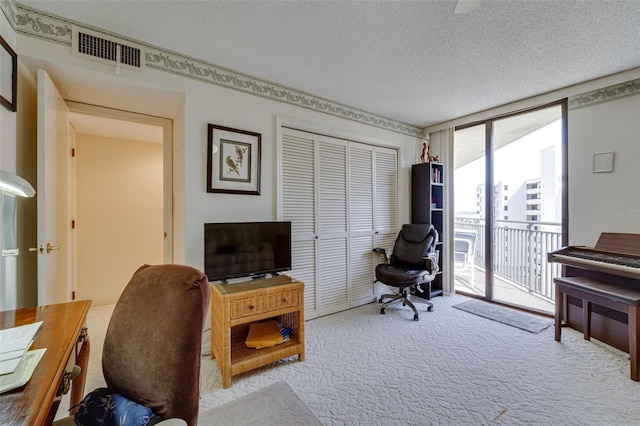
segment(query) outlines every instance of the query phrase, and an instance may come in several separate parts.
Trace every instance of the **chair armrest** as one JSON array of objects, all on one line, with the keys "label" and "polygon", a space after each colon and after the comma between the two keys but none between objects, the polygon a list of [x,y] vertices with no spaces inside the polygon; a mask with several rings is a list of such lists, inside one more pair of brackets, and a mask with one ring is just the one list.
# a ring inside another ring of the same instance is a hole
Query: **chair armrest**
[{"label": "chair armrest", "polygon": [[372,252],[383,255],[385,260],[385,263],[389,263],[389,259],[385,249],[383,248],[378,247],[373,249]]},{"label": "chair armrest", "polygon": [[438,260],[438,254],[435,252],[431,252],[422,258],[424,259],[424,260],[429,262],[430,266],[429,271],[430,269],[431,274],[435,274],[439,271]]}]

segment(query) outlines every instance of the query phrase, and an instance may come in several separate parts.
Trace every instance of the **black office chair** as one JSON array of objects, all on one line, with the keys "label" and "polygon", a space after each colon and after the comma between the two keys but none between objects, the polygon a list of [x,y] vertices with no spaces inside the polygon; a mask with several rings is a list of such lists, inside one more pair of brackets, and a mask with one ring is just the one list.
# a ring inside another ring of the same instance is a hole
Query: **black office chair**
[{"label": "black office chair", "polygon": [[[433,281],[439,269],[437,255],[435,248],[438,241],[438,234],[435,228],[429,224],[404,224],[396,240],[391,257],[387,256],[385,249],[375,247],[373,251],[384,255],[386,263],[377,265],[375,271],[376,281],[400,289],[398,294],[382,294],[378,301],[383,304],[380,313],[385,315],[385,308],[390,304],[401,300],[404,306],[409,306],[414,312],[414,320],[419,321],[418,310],[410,299],[411,295],[424,292],[420,285]],[[433,311],[433,304],[425,300],[420,302],[428,305],[427,311]]]}]

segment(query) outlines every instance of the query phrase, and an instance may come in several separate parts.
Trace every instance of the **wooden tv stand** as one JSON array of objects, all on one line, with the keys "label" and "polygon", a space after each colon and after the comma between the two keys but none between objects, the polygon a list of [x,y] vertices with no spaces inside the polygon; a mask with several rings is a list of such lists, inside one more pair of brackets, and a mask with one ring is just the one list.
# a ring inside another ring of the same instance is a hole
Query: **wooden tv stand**
[{"label": "wooden tv stand", "polygon": [[[298,355],[298,361],[304,361],[304,284],[284,275],[268,278],[232,284],[211,283],[211,356],[216,359],[221,370],[223,389],[231,386],[231,377],[246,372],[291,356]],[[293,330],[289,340],[273,347],[259,349],[247,348],[244,343],[251,323],[269,319],[274,319]]]}]

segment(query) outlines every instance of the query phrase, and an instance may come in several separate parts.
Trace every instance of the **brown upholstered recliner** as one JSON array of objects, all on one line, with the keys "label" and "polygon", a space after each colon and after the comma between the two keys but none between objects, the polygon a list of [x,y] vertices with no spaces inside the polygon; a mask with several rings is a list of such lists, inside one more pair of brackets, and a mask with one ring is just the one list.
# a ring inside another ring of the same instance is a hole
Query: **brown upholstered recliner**
[{"label": "brown upholstered recliner", "polygon": [[179,265],[144,265],[137,270],[116,303],[106,334],[103,350],[102,364],[104,376],[108,389],[148,408],[164,419],[182,419],[190,426],[197,424],[200,392],[200,369],[202,332],[210,301],[210,286],[206,276],[195,268]]}]

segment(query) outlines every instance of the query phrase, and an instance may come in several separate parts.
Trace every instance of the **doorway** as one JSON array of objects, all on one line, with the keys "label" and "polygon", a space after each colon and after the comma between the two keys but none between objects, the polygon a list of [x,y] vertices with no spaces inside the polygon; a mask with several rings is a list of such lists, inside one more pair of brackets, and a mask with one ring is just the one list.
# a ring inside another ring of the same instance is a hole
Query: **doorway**
[{"label": "doorway", "polygon": [[74,156],[72,171],[73,189],[72,249],[73,299],[91,299],[94,306],[115,303],[135,270],[143,264],[169,263],[173,261],[170,241],[172,221],[165,207],[165,134],[171,127],[171,121],[128,112],[118,111],[100,107],[70,103],[69,118]]},{"label": "doorway", "polygon": [[454,274],[456,291],[469,294],[535,311],[550,313],[554,311],[553,278],[559,274],[558,266],[547,264],[547,253],[561,247],[567,241],[566,220],[567,211],[566,166],[567,141],[566,128],[566,100],[541,107],[455,128],[454,137]]}]

